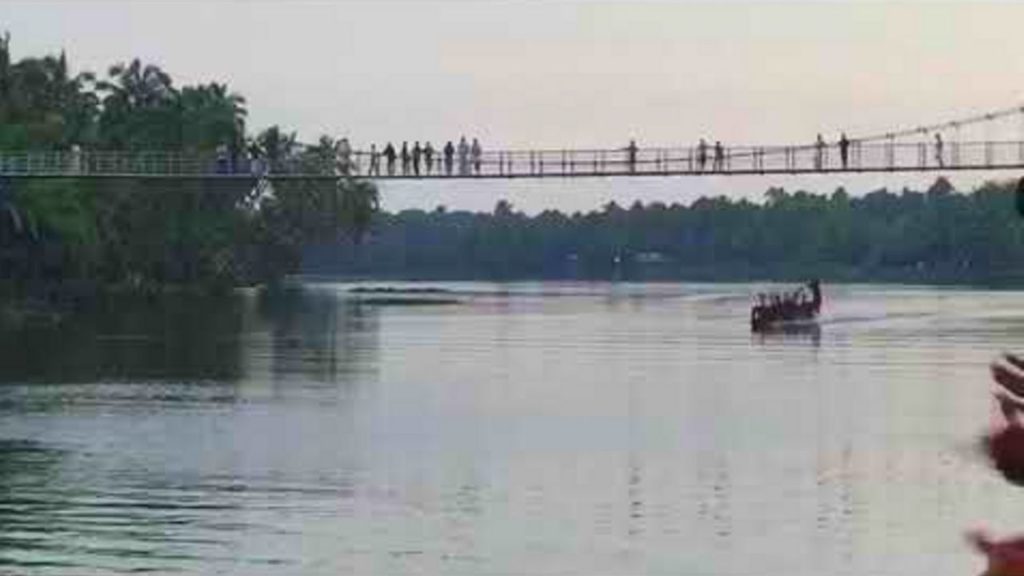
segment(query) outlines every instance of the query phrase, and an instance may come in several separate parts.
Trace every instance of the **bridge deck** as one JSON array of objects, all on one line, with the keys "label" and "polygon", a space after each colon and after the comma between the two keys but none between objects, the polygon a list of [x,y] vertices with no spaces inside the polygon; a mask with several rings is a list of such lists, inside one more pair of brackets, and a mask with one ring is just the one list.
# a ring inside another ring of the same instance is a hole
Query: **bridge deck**
[{"label": "bridge deck", "polygon": [[393,164],[362,151],[353,153],[346,162],[344,158],[316,158],[302,155],[283,161],[229,159],[212,154],[156,151],[124,151],[0,152],[0,178],[142,178],[173,179],[248,179],[264,177],[275,179],[333,179],[342,174],[381,180],[404,180],[641,177],[696,176],[727,176],[907,172],[1024,169],[1024,141],[986,141],[982,142],[918,143],[879,142],[851,144],[844,160],[837,146],[773,146],[724,148],[719,156],[711,145],[702,153],[699,148],[640,148],[633,153],[625,149],[506,151],[487,151],[477,159],[453,157],[450,162],[435,154],[430,164],[422,157],[419,163],[397,159]]}]

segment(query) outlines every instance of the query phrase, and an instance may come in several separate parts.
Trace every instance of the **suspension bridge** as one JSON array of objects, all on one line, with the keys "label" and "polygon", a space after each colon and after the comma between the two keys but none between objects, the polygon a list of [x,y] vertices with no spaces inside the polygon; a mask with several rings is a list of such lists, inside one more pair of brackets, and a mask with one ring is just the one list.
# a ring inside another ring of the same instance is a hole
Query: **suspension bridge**
[{"label": "suspension bridge", "polygon": [[[647,147],[630,143],[619,148],[512,150],[485,150],[475,154],[463,147],[456,153],[391,155],[360,150],[322,156],[298,153],[282,158],[244,158],[223,153],[144,150],[92,150],[0,151],[0,179],[51,178],[235,179],[332,179],[349,176],[381,180],[400,180],[717,176],[956,171],[1024,170],[1024,105],[928,125],[874,134],[800,144],[725,146],[707,141],[687,147]],[[997,129],[1004,137],[990,137]]]}]

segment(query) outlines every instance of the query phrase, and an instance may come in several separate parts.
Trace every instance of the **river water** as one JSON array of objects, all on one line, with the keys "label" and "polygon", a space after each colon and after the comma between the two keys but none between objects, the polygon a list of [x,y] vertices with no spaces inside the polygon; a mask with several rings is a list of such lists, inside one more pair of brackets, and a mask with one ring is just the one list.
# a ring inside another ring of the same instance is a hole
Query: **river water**
[{"label": "river water", "polygon": [[981,563],[961,541],[964,529],[985,525],[1000,534],[1024,529],[1024,492],[1000,481],[970,447],[993,418],[986,367],[999,350],[1024,350],[1024,292],[826,285],[826,311],[818,330],[756,338],[747,329],[751,285],[509,284],[444,284],[447,293],[416,296],[455,299],[457,303],[424,307],[367,300],[344,285],[321,284],[274,296],[250,294],[214,302],[183,298],[145,303],[122,301],[55,327],[10,328],[0,336],[0,574],[106,574],[139,571],[192,574],[738,575],[948,575],[980,573]]}]

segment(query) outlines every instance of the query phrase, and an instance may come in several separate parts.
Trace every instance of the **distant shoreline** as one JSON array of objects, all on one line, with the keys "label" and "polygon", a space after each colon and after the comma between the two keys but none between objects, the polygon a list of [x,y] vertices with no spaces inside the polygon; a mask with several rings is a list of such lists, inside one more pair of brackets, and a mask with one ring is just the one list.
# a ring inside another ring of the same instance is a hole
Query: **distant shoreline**
[{"label": "distant shoreline", "polygon": [[355,283],[367,285],[353,287],[352,293],[377,294],[398,293],[446,293],[446,289],[433,287],[415,288],[390,287],[389,283],[427,284],[431,283],[460,282],[510,283],[521,282],[642,283],[656,284],[689,283],[707,284],[716,283],[776,283],[787,284],[802,283],[816,277],[826,284],[841,284],[846,285],[867,284],[1006,289],[1024,289],[1024,271],[997,277],[972,277],[903,273],[896,271],[880,273],[852,272],[842,273],[808,270],[800,273],[754,274],[717,274],[710,272],[693,272],[677,275],[654,275],[633,277],[627,276],[615,278],[592,276],[499,276],[431,274],[413,275],[300,274],[292,277],[293,282],[314,284],[321,283]]}]

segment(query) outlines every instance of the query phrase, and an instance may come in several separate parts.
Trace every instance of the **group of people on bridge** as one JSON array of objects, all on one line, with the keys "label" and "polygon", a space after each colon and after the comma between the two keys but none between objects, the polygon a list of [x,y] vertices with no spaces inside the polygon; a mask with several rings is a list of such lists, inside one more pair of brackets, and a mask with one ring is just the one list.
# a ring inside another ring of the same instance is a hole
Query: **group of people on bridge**
[{"label": "group of people on bridge", "polygon": [[423,146],[417,140],[410,149],[407,141],[402,143],[401,149],[397,150],[390,141],[382,150],[378,150],[376,144],[372,144],[368,153],[369,161],[367,176],[381,176],[381,160],[383,156],[387,176],[396,176],[396,167],[401,169],[400,175],[418,177],[422,175],[434,175],[436,159],[436,175],[452,176],[456,169],[459,176],[480,175],[482,167],[483,149],[478,139],[473,137],[471,145],[463,135],[456,146],[449,140],[441,150],[437,151],[428,140]]},{"label": "group of people on bridge", "polygon": [[[698,143],[683,160],[687,162],[692,172],[701,173],[708,171],[710,160],[710,173],[721,173],[727,171],[734,152],[724,148],[720,140],[716,140],[712,147],[705,138],[701,138]],[[860,142],[849,139],[844,131],[834,145],[838,150],[841,169],[846,170],[851,167],[852,152],[859,147]],[[819,132],[812,147],[814,152],[813,161],[813,170],[824,171],[828,165],[827,152],[830,146]],[[629,173],[636,173],[638,169],[638,157],[641,150],[637,145],[635,140],[630,140],[629,145],[622,149],[626,153],[625,160],[626,168]],[[944,142],[940,133],[935,132],[933,148],[936,165],[941,168],[945,166]],[[753,156],[752,168],[763,167],[766,147],[754,147],[744,152]],[[785,152],[788,162],[796,163],[791,157],[800,149],[807,149],[807,146],[776,148],[777,152]],[[652,161],[664,166],[668,159],[656,159]],[[925,144],[921,143],[922,163],[924,156]]]},{"label": "group of people on bridge", "polygon": [[[423,175],[468,176],[481,174],[483,163],[483,149],[477,137],[470,144],[463,135],[456,146],[450,139],[441,150],[436,150],[429,141],[422,145],[417,140],[410,148],[406,140],[398,150],[390,141],[381,151],[373,143],[369,151],[355,151],[347,138],[340,138],[334,146],[333,172],[340,175],[354,175],[360,172],[360,157],[365,156],[368,162],[365,174],[369,176],[382,176],[382,161],[387,176],[407,176],[418,177]],[[227,145],[221,145],[216,148],[216,172],[222,174],[236,173],[240,166],[236,156],[232,154]],[[249,168],[255,174],[262,174],[270,171],[270,167],[254,144],[249,151]]]},{"label": "group of people on bridge", "polygon": [[[363,163],[367,177],[480,176],[484,170],[483,148],[476,137],[470,143],[463,135],[456,146],[450,139],[441,149],[435,149],[432,143],[415,141],[411,147],[405,140],[398,149],[390,141],[381,149],[373,143],[368,151],[353,149],[346,138],[341,138],[335,145],[334,172],[343,175],[353,175],[362,171]],[[766,153],[785,154],[787,168],[799,168],[795,156],[801,150],[813,150],[813,171],[826,171],[829,167],[827,152],[832,146],[819,134],[812,145],[770,148],[760,147],[746,148],[741,152],[725,148],[719,139],[712,145],[704,137],[683,157],[672,158],[667,150],[656,150],[657,156],[646,154],[641,160],[641,150],[634,139],[618,153],[623,153],[626,173],[652,172],[641,168],[641,164],[657,164],[655,171],[669,171],[670,162],[684,162],[691,173],[726,173],[732,168],[733,160],[746,157],[750,162],[748,170],[764,169]],[[847,170],[860,164],[860,141],[850,140],[844,132],[834,144],[838,152],[840,169]],[[226,145],[217,147],[217,172],[222,173],[236,172],[239,164]],[[944,145],[941,134],[935,132],[932,146],[936,165],[944,168]],[[270,170],[266,163],[253,148],[249,162],[252,170]],[[544,164],[544,155],[538,155],[536,162],[530,151],[530,173]],[[507,153],[497,153],[502,169],[511,167],[511,156]],[[594,170],[604,172],[605,154],[601,151],[600,162],[593,156]],[[577,161],[571,151],[563,150],[561,160],[564,170],[567,157],[571,164]],[[923,165],[926,151],[926,143],[920,143],[920,157]]]}]

